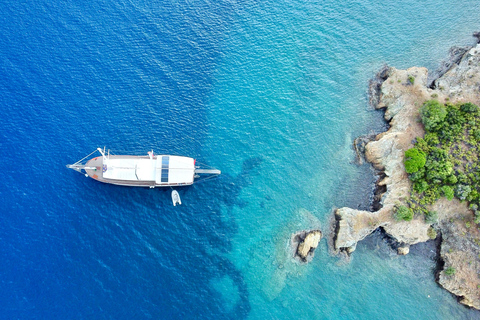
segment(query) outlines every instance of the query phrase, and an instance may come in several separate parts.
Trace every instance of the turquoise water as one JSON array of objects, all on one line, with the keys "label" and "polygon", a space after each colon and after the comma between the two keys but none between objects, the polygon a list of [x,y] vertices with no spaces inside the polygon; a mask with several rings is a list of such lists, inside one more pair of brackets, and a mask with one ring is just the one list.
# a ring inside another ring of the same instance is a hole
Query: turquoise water
[{"label": "turquoise water", "polygon": [[[242,189],[240,197],[244,202],[243,206],[223,209],[224,219],[235,219],[239,232],[234,236],[231,251],[225,254],[243,274],[249,290],[250,319],[310,318],[315,319],[448,319],[473,318],[480,316],[459,305],[453,297],[434,283],[434,263],[417,256],[398,257],[378,254],[360,246],[349,264],[329,255],[325,238],[311,265],[297,266],[283,256],[290,234],[305,227],[320,225],[328,234],[332,208],[346,205],[361,206],[371,185],[369,166],[355,167],[352,140],[360,134],[382,130],[381,115],[369,109],[366,99],[367,82],[384,63],[400,68],[423,66],[433,69],[446,57],[450,46],[472,44],[471,32],[479,27],[479,2],[456,2],[410,1],[406,2],[332,1],[311,2],[295,1],[267,2],[245,4],[223,41],[224,53],[216,70],[214,86],[209,103],[209,146],[214,164],[233,175],[241,174],[242,160],[259,156],[262,161],[249,186]],[[235,287],[228,279],[216,279],[212,285],[221,293],[227,307],[238,299]],[[302,209],[308,210],[316,219],[309,223]]]},{"label": "turquoise water", "polygon": [[[171,1],[151,2],[136,0],[81,2],[70,0],[6,0],[0,3],[0,167],[0,262],[0,319],[427,319],[479,319],[479,313],[459,305],[453,297],[434,282],[431,248],[400,257],[392,253],[377,236],[361,242],[349,263],[330,254],[326,240],[334,207],[367,208],[374,181],[369,165],[355,166],[352,140],[360,134],[381,131],[385,126],[381,113],[367,106],[367,82],[385,63],[402,69],[412,66],[436,67],[452,46],[473,44],[472,32],[480,29],[480,1],[296,1]],[[223,171],[221,177],[179,189],[183,205],[172,207],[169,190],[128,188],[102,184],[64,168],[102,145],[117,153],[144,154],[148,151],[189,156]],[[299,265],[291,259],[288,244],[291,233],[308,228],[321,228],[325,235],[311,264]]]}]

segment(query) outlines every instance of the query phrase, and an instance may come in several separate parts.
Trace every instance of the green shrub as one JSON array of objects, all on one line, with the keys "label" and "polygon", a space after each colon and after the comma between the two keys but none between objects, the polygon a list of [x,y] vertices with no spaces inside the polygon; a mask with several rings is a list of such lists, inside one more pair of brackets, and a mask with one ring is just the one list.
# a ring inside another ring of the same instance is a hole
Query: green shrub
[{"label": "green shrub", "polygon": [[430,224],[436,223],[438,220],[438,213],[435,211],[427,211],[425,214],[425,221]]},{"label": "green shrub", "polygon": [[415,77],[410,75],[408,77],[408,82],[413,85],[415,81]]},{"label": "green shrub", "polygon": [[436,131],[441,128],[445,119],[447,112],[445,106],[436,100],[427,100],[423,105],[420,111],[422,119],[422,121],[427,131]]},{"label": "green shrub", "polygon": [[477,204],[475,203],[471,203],[469,207],[474,213],[474,223],[476,224],[480,224],[480,211]]},{"label": "green shrub", "polygon": [[477,114],[479,111],[479,107],[476,105],[472,103],[468,102],[469,103],[465,103],[460,106],[460,110],[466,113],[473,113]]},{"label": "green shrub", "polygon": [[426,162],[426,154],[418,149],[416,148],[410,148],[412,149],[408,149],[405,153],[405,168],[407,173],[413,173],[424,167]]},{"label": "green shrub", "polygon": [[412,220],[414,215],[413,211],[409,208],[403,205],[396,207],[395,217],[397,221],[398,220],[410,221]]},{"label": "green shrub", "polygon": [[[467,175],[463,174],[465,173],[460,172],[459,174],[458,172],[458,176],[457,178],[459,183],[462,184],[467,184],[469,183],[469,179],[468,179]],[[470,190],[469,191],[470,193]]]},{"label": "green shrub", "polygon": [[480,212],[476,212],[475,215],[474,221],[476,224],[480,224]]},{"label": "green shrub", "polygon": [[416,148],[423,152],[427,154],[430,150],[430,146],[428,144],[423,138],[417,137],[415,145]]},{"label": "green shrub", "polygon": [[461,201],[465,200],[470,193],[472,191],[470,186],[468,185],[458,184],[455,190],[455,194]]},{"label": "green shrub", "polygon": [[441,189],[443,196],[445,196],[446,199],[450,201],[453,199],[454,195],[454,191],[452,187],[445,185],[446,186],[442,186]]},{"label": "green shrub", "polygon": [[446,183],[453,185],[457,183],[458,179],[457,178],[453,173],[452,175],[448,176],[446,180]]},{"label": "green shrub", "polygon": [[479,198],[479,194],[477,190],[473,189],[472,190],[468,195],[466,198],[466,200],[471,202],[472,201],[478,200]]},{"label": "green shrub", "polygon": [[451,266],[449,266],[449,267],[445,269],[445,273],[447,276],[451,276],[455,274],[455,269]]},{"label": "green shrub", "polygon": [[431,227],[427,230],[427,236],[431,239],[435,239],[437,237],[437,233],[436,230]]},{"label": "green shrub", "polygon": [[480,130],[473,130],[471,134],[474,139],[478,142],[480,142]]},{"label": "green shrub", "polygon": [[458,125],[462,125],[466,123],[466,117],[465,119],[464,114],[457,106],[449,104],[446,107],[447,114],[446,119],[445,119],[448,124],[453,125],[457,124]]},{"label": "green shrub", "polygon": [[453,165],[448,159],[448,154],[445,150],[435,147],[433,147],[428,155],[427,160],[425,165],[426,171],[427,179],[434,183],[439,184],[445,181],[453,172]]},{"label": "green shrub", "polygon": [[427,190],[429,186],[428,184],[429,183],[424,180],[418,180],[420,181],[415,181],[413,185],[413,189],[418,193],[422,193]]},{"label": "green shrub", "polygon": [[428,145],[433,147],[434,146],[438,145],[440,142],[438,136],[438,134],[434,132],[430,132],[426,134],[425,135],[424,140]]},{"label": "green shrub", "polygon": [[423,203],[426,204],[432,204],[440,198],[440,190],[437,185],[432,185],[431,187],[424,192]]},{"label": "green shrub", "polygon": [[424,180],[425,178],[425,168],[421,168],[416,172],[410,174],[409,176],[410,180],[414,182],[417,181]]}]

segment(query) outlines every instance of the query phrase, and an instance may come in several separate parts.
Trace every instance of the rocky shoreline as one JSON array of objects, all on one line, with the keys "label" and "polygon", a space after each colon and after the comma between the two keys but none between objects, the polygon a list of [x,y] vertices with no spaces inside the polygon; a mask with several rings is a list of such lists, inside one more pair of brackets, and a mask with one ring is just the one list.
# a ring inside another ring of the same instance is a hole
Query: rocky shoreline
[{"label": "rocky shoreline", "polygon": [[[480,43],[472,47],[452,49],[450,60],[442,64],[441,68],[429,76],[427,68],[414,67],[406,70],[384,67],[370,84],[370,102],[376,109],[385,109],[385,118],[391,127],[370,141],[369,137],[355,140],[354,147],[358,155],[358,163],[362,162],[362,154],[373,166],[379,175],[374,204],[371,211],[342,208],[335,210],[335,229],[333,241],[335,251],[350,254],[356,249],[356,243],[380,228],[394,241],[398,254],[408,254],[408,246],[430,240],[429,230],[433,227],[424,221],[423,216],[415,216],[412,221],[396,221],[392,213],[396,205],[404,203],[409,197],[411,184],[404,166],[404,152],[412,147],[416,137],[422,137],[425,131],[419,120],[419,109],[425,101],[435,98],[443,103],[471,102],[480,105]],[[441,236],[440,244],[439,271],[437,275],[438,283],[458,297],[461,303],[480,310],[480,232],[473,222],[473,213],[468,209],[466,204],[456,200],[451,201],[441,198],[431,209],[439,212],[439,221],[433,226]],[[455,269],[455,273],[446,272],[445,265]],[[480,42],[480,34],[473,34]]]}]

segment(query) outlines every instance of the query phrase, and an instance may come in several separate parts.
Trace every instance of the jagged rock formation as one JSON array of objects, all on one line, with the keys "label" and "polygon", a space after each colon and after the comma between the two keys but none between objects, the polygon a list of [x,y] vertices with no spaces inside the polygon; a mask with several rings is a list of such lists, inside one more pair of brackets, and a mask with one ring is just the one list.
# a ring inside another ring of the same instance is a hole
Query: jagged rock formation
[{"label": "jagged rock formation", "polygon": [[[348,248],[350,252],[354,250],[357,241],[361,240],[379,227],[383,227],[387,234],[400,242],[412,244],[429,240],[427,233],[428,227],[421,218],[408,222],[403,221],[399,222],[392,218],[392,210],[398,202],[408,198],[411,186],[410,182],[404,168],[403,159],[404,151],[412,147],[412,141],[415,137],[423,135],[424,131],[422,125],[418,122],[419,112],[418,101],[422,102],[429,99],[431,89],[426,88],[427,68],[411,68],[407,70],[398,70],[394,68],[389,68],[387,80],[381,85],[381,96],[377,108],[387,108],[385,117],[390,124],[390,130],[377,136],[375,140],[368,143],[365,147],[365,157],[376,169],[384,173],[384,177],[377,185],[386,187],[386,191],[381,197],[382,208],[375,212],[356,210],[349,208],[336,209],[336,218],[338,222],[335,244],[336,249]],[[408,81],[408,76],[415,76],[415,81],[413,85]]]},{"label": "jagged rock formation", "polygon": [[[394,68],[384,68],[370,85],[370,92],[379,96],[369,99],[376,108],[386,108],[385,117],[390,126],[389,130],[379,135],[365,146],[365,158],[379,171],[383,173],[382,178],[377,184],[384,193],[380,195],[380,208],[374,212],[356,210],[349,208],[340,208],[335,211],[336,227],[334,238],[335,251],[354,252],[357,243],[378,228],[383,228],[387,234],[399,243],[399,248],[429,240],[427,231],[430,227],[422,217],[416,217],[411,221],[396,221],[393,216],[394,205],[403,203],[409,196],[411,185],[404,167],[404,152],[413,146],[415,138],[424,134],[424,130],[419,120],[419,110],[424,101],[435,98],[442,102],[467,102],[480,103],[480,44],[469,49],[455,51],[452,55],[452,60],[444,69],[439,71],[440,77],[432,80],[428,78],[428,69],[416,67],[405,70],[398,70]],[[438,210],[440,219],[438,226],[442,235],[441,259],[445,262],[445,268],[450,266],[457,271],[452,275],[447,275],[443,269],[439,274],[439,283],[448,290],[461,298],[460,302],[480,310],[480,282],[477,275],[480,274],[480,238],[471,231],[469,237],[465,237],[466,231],[461,229],[466,219],[472,220],[473,215],[464,204],[457,201],[448,202],[440,200],[431,210]],[[461,222],[455,220],[461,212],[463,214]],[[399,254],[409,253],[402,249]],[[459,223],[451,223],[452,219]],[[471,228],[475,228],[472,221]]]},{"label": "jagged rock formation", "polygon": [[[464,304],[480,310],[480,280],[478,276],[480,264],[479,258],[480,250],[480,233],[473,220],[473,216],[465,204],[461,204],[458,200],[454,200],[453,206],[447,199],[442,199],[434,205],[434,210],[442,214],[439,224],[442,235],[440,254],[443,265],[437,276],[438,283],[452,293],[459,297],[459,301]],[[449,275],[447,271],[449,267],[454,271],[454,275]]]}]

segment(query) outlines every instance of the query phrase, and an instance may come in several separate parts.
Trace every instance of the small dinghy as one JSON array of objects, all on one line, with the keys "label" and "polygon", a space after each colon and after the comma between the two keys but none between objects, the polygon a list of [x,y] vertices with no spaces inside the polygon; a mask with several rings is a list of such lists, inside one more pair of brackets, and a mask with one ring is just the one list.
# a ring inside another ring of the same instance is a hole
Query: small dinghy
[{"label": "small dinghy", "polygon": [[179,194],[176,190],[173,190],[171,194],[173,205],[176,206],[176,204],[180,204],[181,206],[181,200]]}]

